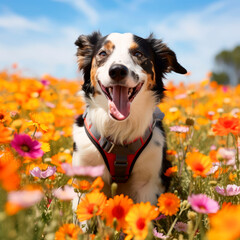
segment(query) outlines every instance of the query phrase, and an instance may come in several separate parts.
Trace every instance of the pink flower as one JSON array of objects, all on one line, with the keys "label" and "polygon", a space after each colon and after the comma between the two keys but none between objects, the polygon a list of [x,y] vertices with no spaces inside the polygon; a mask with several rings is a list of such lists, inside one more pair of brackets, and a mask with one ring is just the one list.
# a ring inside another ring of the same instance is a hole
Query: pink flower
[{"label": "pink flower", "polygon": [[156,228],[153,229],[153,234],[156,238],[161,239],[165,239],[163,240],[167,239],[167,235],[166,237],[163,233],[158,232]]},{"label": "pink flower", "polygon": [[219,148],[218,153],[217,151],[218,156],[225,160],[226,162],[227,160],[226,165],[235,165],[235,159],[236,153],[235,149]]},{"label": "pink flower", "polygon": [[8,201],[21,207],[26,208],[31,206],[40,201],[43,197],[43,193],[39,190],[21,190],[19,191],[13,191],[8,193]]},{"label": "pink flower", "polygon": [[210,198],[204,194],[200,194],[194,195],[194,194],[190,196],[189,195],[188,200],[193,210],[199,213],[209,214],[210,213],[216,213],[219,209],[219,203],[214,200]]},{"label": "pink flower", "polygon": [[42,170],[38,167],[33,168],[30,172],[30,174],[34,177],[42,178],[44,179],[53,175],[56,171],[56,167],[55,166],[51,167],[53,166],[48,166],[46,170],[44,171],[40,171]]},{"label": "pink flower", "polygon": [[56,105],[50,102],[46,102],[46,106],[50,108],[55,108],[56,106]]},{"label": "pink flower", "polygon": [[216,150],[218,148],[214,145],[213,144],[210,148],[210,150]]},{"label": "pink flower", "polygon": [[177,95],[175,97],[176,100],[185,99],[187,96],[187,94],[185,93]]},{"label": "pink flower", "polygon": [[240,186],[238,186],[234,184],[232,185],[227,185],[226,188],[217,186],[215,188],[216,192],[220,194],[220,195],[227,196],[235,196],[240,194]]},{"label": "pink flower", "polygon": [[189,127],[185,126],[172,126],[171,128],[170,126],[170,131],[173,132],[181,133],[185,133],[189,131]]},{"label": "pink flower", "polygon": [[176,230],[176,231],[181,232],[185,232],[186,234],[187,230],[187,224],[183,222],[177,222],[174,227]]},{"label": "pink flower", "polygon": [[207,176],[215,173],[219,168],[219,164],[217,163],[212,165],[214,166],[212,167],[211,167],[210,171],[207,173],[206,174]]},{"label": "pink flower", "polygon": [[61,165],[63,170],[65,171],[66,175],[71,176],[89,176],[94,177],[101,176],[103,173],[105,167],[103,166],[105,165],[93,166],[71,166],[70,164],[66,163],[62,163]]},{"label": "pink flower", "polygon": [[64,201],[70,201],[76,197],[78,196],[76,192],[74,192],[74,188],[70,186],[66,185],[62,188],[54,189],[53,191],[53,195],[57,198]]},{"label": "pink flower", "polygon": [[45,86],[46,86],[50,85],[50,81],[43,79],[42,78],[41,83]]},{"label": "pink flower", "polygon": [[42,157],[44,153],[41,148],[41,144],[37,141],[36,140],[32,140],[30,136],[26,134],[16,134],[15,133],[14,138],[11,143],[11,145],[21,156],[26,157],[34,158]]}]

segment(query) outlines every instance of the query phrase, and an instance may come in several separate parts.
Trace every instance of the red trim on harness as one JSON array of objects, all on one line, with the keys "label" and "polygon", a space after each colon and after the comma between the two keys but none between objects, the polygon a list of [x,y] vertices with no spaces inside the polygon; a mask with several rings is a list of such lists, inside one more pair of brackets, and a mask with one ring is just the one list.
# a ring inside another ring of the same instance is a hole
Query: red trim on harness
[{"label": "red trim on harness", "polygon": [[[102,147],[99,142],[101,138],[97,139],[96,138],[92,133],[90,129],[91,129],[92,125],[91,123],[89,127],[86,120],[86,118],[84,118],[84,122],[85,128],[91,136],[92,138],[95,142],[98,146],[101,150],[100,153],[104,152],[105,156],[105,158],[107,161],[106,165],[110,166],[109,167],[109,171],[111,175],[113,180],[115,180],[115,168],[114,163],[116,160],[116,154],[106,152]],[[129,177],[130,173],[130,169],[132,169],[132,164],[136,163],[135,162],[134,160],[137,155],[137,156],[139,152],[145,145],[148,141],[151,134],[150,135],[145,142],[143,140],[141,136],[140,140],[142,145],[141,146],[134,154],[128,154],[127,156],[127,160],[128,164],[126,168],[125,176],[122,176],[127,180]],[[139,139],[135,139],[132,143],[138,140]]]}]

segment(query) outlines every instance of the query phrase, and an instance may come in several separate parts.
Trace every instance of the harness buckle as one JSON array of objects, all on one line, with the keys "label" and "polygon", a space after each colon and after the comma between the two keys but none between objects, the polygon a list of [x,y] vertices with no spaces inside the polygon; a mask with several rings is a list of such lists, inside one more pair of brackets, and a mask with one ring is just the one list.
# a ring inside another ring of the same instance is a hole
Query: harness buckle
[{"label": "harness buckle", "polygon": [[128,162],[126,161],[127,162],[123,162],[115,161],[114,164],[115,167],[126,168],[128,166]]},{"label": "harness buckle", "polygon": [[106,139],[105,140],[102,145],[102,147],[107,153],[111,153],[111,152],[115,146],[116,145],[112,142],[111,142]]}]

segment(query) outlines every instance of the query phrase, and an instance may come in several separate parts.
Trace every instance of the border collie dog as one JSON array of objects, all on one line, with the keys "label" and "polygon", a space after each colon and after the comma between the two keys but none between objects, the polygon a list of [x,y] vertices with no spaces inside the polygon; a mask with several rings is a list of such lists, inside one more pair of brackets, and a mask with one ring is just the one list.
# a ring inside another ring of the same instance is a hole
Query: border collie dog
[{"label": "border collie dog", "polygon": [[166,140],[162,124],[163,113],[157,107],[164,95],[163,79],[165,74],[171,71],[182,74],[187,72],[178,62],[175,53],[160,40],[156,39],[151,35],[145,39],[129,33],[112,33],[103,37],[99,32],[95,32],[90,35],[80,35],[76,42],[78,63],[79,69],[83,71],[84,81],[81,91],[86,105],[85,113],[77,118],[73,131],[74,145],[73,166],[91,166],[104,165],[105,169],[102,177],[105,184],[103,191],[107,196],[111,197],[111,182],[118,182],[117,194],[127,195],[137,202],[149,202],[155,205],[159,195],[167,190],[171,180],[163,174],[171,164],[166,159]]}]

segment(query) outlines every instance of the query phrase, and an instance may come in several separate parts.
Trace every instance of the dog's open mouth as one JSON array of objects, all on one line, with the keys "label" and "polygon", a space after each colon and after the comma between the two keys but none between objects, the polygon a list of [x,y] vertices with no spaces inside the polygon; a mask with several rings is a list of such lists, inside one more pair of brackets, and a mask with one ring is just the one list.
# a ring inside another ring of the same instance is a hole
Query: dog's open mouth
[{"label": "dog's open mouth", "polygon": [[116,119],[120,121],[125,119],[129,116],[130,112],[130,105],[131,103],[134,99],[141,89],[143,85],[143,83],[139,83],[136,87],[132,88],[125,87],[118,85],[114,85],[109,87],[105,87],[100,81],[98,82],[101,88],[108,100],[109,110],[111,116]]}]

